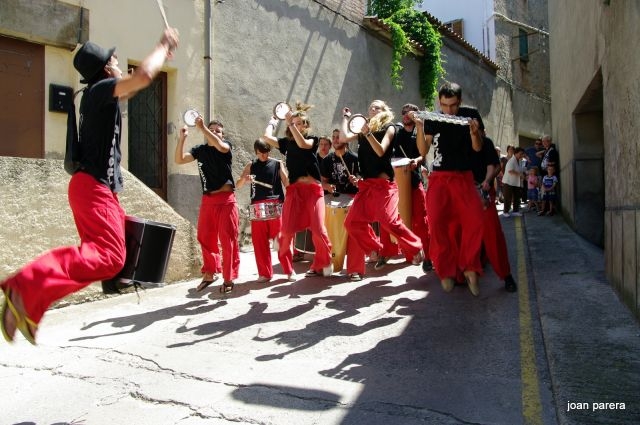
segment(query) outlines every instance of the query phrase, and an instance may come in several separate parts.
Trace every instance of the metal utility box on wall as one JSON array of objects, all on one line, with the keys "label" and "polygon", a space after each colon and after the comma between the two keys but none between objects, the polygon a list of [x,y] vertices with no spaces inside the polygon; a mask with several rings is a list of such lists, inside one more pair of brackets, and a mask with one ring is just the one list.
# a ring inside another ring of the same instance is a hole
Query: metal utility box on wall
[{"label": "metal utility box on wall", "polygon": [[71,87],[63,86],[62,85],[50,84],[49,87],[49,111],[56,112],[67,112],[72,102],[73,90]]}]

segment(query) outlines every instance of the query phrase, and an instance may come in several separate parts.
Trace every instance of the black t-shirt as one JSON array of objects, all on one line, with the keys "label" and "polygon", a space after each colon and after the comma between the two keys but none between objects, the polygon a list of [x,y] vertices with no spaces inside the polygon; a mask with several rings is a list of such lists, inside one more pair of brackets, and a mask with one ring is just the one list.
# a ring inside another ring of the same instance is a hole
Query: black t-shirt
[{"label": "black t-shirt", "polygon": [[123,187],[123,179],[120,166],[122,154],[120,145],[121,141],[121,115],[118,98],[114,97],[114,90],[117,81],[114,77],[100,81],[86,88],[82,97],[80,107],[79,130],[79,157],[80,169],[88,173],[115,192],[120,192]]},{"label": "black t-shirt", "polygon": [[358,164],[358,156],[355,154],[347,150],[342,157],[342,160],[337,156],[335,152],[332,152],[324,158],[321,164],[321,175],[328,179],[329,183],[335,185],[337,193],[354,194],[359,190],[349,182],[349,174],[358,175],[360,172]]},{"label": "black t-shirt", "polygon": [[251,197],[252,203],[260,201],[277,199],[282,202],[284,201],[284,193],[280,176],[281,162],[273,158],[269,158],[263,162],[257,159],[252,162],[250,168],[250,174],[255,175],[255,180],[264,183],[270,184],[273,188],[269,188],[259,184],[252,184]]},{"label": "black t-shirt", "polygon": [[[495,165],[496,167],[500,167],[500,160],[495,148],[494,144],[491,139],[487,137],[483,137],[483,146],[481,152],[473,152],[472,157],[472,170],[475,183],[478,184],[485,180],[487,167],[489,165]],[[488,183],[492,186],[493,180]]]},{"label": "black t-shirt", "polygon": [[[362,178],[376,178],[383,172],[389,176],[391,182],[394,180],[394,171],[391,165],[391,159],[393,152],[392,145],[387,149],[382,157],[379,157],[373,149],[364,134],[358,134],[358,152],[357,152]],[[379,142],[383,139],[388,128],[395,124],[389,123],[380,130],[372,133]]]},{"label": "black t-shirt", "polygon": [[[433,136],[432,146],[433,148],[434,160],[432,164],[434,171],[466,171],[471,170],[471,157],[473,153],[472,143],[470,133],[469,126],[435,121],[425,120],[425,134]],[[466,107],[460,107],[457,116],[472,118],[477,119],[480,123],[480,129],[485,129],[481,118],[476,108]]]},{"label": "black t-shirt", "polygon": [[[396,134],[393,141],[394,154],[392,155],[396,158],[408,158],[412,159],[421,156],[417,144],[417,131],[415,127],[412,132],[406,131],[402,123],[398,123],[396,126]],[[411,171],[411,184],[412,188],[417,188],[421,180],[420,171],[420,166]]]},{"label": "black t-shirt", "polygon": [[308,149],[304,149],[299,147],[294,139],[290,139],[286,137],[278,139],[279,151],[286,156],[286,166],[289,173],[289,179],[290,183],[295,183],[301,177],[309,175],[320,182],[320,173],[318,160],[316,152],[319,142],[318,138],[314,136],[309,136],[305,139],[313,139],[313,145]]},{"label": "black t-shirt", "polygon": [[[192,148],[190,152],[192,156],[196,159],[202,186],[203,193],[211,192],[219,189],[225,184],[230,184],[235,187],[232,175],[232,170],[231,166],[232,160],[232,149],[225,153],[220,152],[218,149],[205,143]],[[232,148],[232,144],[227,139],[223,140]]]}]

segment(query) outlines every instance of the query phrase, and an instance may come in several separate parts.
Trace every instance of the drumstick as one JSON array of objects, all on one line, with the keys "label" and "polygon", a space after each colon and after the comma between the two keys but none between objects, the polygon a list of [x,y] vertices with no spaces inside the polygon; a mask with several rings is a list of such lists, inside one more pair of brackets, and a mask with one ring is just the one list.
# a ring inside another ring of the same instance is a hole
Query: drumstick
[{"label": "drumstick", "polygon": [[260,185],[267,188],[271,189],[274,187],[271,184],[265,183],[255,180],[253,180],[253,183]]},{"label": "drumstick", "polygon": [[352,174],[349,172],[348,167],[345,162],[342,156],[341,156],[337,154],[335,155],[338,156],[341,161],[342,162],[349,177],[351,177]]},{"label": "drumstick", "polygon": [[157,0],[157,3],[160,10],[160,12],[164,21],[165,26],[168,30],[170,28],[166,15],[162,2],[162,0]]},{"label": "drumstick", "polygon": [[405,158],[409,158],[408,157],[401,145],[399,145],[399,147]]}]

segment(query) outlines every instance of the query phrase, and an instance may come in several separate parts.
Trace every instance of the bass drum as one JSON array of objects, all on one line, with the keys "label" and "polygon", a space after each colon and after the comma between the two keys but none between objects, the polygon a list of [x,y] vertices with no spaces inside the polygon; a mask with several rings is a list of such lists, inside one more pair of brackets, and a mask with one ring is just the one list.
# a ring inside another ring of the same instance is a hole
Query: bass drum
[{"label": "bass drum", "polygon": [[120,273],[113,278],[102,282],[103,293],[118,293],[120,289],[132,286],[134,282],[149,286],[159,286],[164,280],[175,235],[176,227],[172,225],[148,220],[132,216],[125,216],[125,233],[126,257],[124,266]]}]

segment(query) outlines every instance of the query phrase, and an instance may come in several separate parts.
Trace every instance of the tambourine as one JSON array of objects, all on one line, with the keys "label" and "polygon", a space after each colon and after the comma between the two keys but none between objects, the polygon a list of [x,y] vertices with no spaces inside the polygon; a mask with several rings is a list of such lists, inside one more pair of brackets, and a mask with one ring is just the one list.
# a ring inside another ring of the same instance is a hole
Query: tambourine
[{"label": "tambourine", "polygon": [[197,110],[193,109],[189,109],[184,112],[183,116],[183,120],[186,125],[190,127],[194,127],[196,124],[196,119],[201,115]]},{"label": "tambourine", "polygon": [[273,111],[273,115],[277,118],[281,120],[283,120],[286,118],[286,114],[291,111],[291,107],[285,102],[279,102],[274,106]]},{"label": "tambourine", "polygon": [[361,133],[364,125],[368,123],[368,118],[361,114],[353,114],[349,119],[347,126],[350,132],[357,134]]}]

